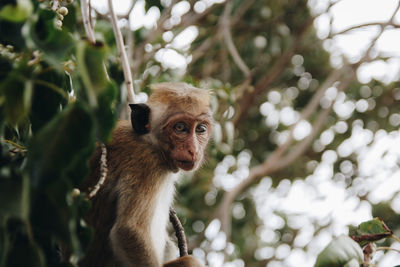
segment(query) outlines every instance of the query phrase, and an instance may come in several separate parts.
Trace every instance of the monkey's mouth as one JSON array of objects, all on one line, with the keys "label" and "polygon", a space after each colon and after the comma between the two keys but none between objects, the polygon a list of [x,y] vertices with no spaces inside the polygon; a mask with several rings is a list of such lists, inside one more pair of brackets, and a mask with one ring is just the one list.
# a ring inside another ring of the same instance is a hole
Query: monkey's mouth
[{"label": "monkey's mouth", "polygon": [[193,169],[195,165],[195,162],[193,161],[181,160],[177,160],[176,162],[177,167],[186,171],[189,171]]}]

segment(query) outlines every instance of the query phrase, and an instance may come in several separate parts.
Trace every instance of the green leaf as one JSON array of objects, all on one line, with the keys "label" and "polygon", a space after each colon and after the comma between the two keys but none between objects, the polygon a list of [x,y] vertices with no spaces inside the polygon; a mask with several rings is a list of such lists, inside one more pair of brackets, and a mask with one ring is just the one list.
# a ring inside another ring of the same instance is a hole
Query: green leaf
[{"label": "green leaf", "polygon": [[342,235],[337,238],[331,241],[328,245],[318,256],[316,263],[313,267],[341,267],[347,264],[355,264],[350,261],[356,261],[360,264],[363,260],[363,252],[360,246],[353,240],[349,237],[345,235]]},{"label": "green leaf", "polygon": [[0,102],[3,108],[3,111],[6,121],[13,125],[17,124],[21,120],[26,117],[29,111],[31,103],[32,91],[32,85],[31,81],[27,80],[23,80],[19,77],[17,73],[12,73],[2,82],[0,84],[0,97],[4,97],[3,103]]},{"label": "green leaf", "polygon": [[358,242],[359,242],[361,246],[363,246],[370,242],[374,242],[390,236],[394,233],[386,226],[386,225],[382,220],[382,219],[378,217],[366,222],[361,223],[356,230],[354,235],[352,235],[352,238]]},{"label": "green leaf", "polygon": [[72,51],[72,50],[75,45],[75,41],[71,33],[64,29],[58,29],[55,25],[56,15],[53,11],[45,9],[39,9],[39,14],[35,16],[30,25],[29,31],[24,32],[27,43],[32,50],[38,49],[43,52],[44,59],[51,64],[61,69],[61,62],[66,59],[67,54]]},{"label": "green leaf", "polygon": [[353,259],[351,260],[342,267],[360,267],[360,265],[359,261],[355,260],[357,259]]},{"label": "green leaf", "polygon": [[1,8],[0,13],[0,18],[1,18],[8,21],[17,23],[25,21],[29,16],[31,16],[33,10],[33,6],[30,0],[17,0],[17,5],[9,4]]},{"label": "green leaf", "polygon": [[387,234],[391,235],[392,233],[393,232],[389,229],[387,227],[384,223],[381,218],[373,218],[375,219],[365,222],[361,223],[358,228],[357,232],[359,235],[372,234]]},{"label": "green leaf", "polygon": [[14,174],[10,177],[0,177],[0,216],[1,220],[5,220],[10,217],[14,217],[24,219],[26,220],[28,218],[29,208],[29,178],[25,175],[18,175]]},{"label": "green leaf", "polygon": [[30,235],[30,231],[29,227],[25,222],[17,220],[10,220],[7,222],[6,229],[7,241],[9,242],[9,246],[7,251],[5,251],[4,260],[5,264],[4,266],[10,267],[25,266],[40,267],[45,266],[45,261],[44,256],[42,251],[32,239]]},{"label": "green leaf", "polygon": [[41,73],[34,77],[34,82],[31,112],[30,117],[32,125],[32,130],[34,134],[42,127],[46,124],[56,115],[61,111],[60,107],[66,105],[68,96],[67,91],[62,88],[66,88],[69,81],[68,80],[66,75],[57,71],[53,69]]},{"label": "green leaf", "polygon": [[109,81],[104,62],[109,51],[107,47],[103,44],[98,42],[95,45],[91,44],[87,41],[80,41],[77,47],[77,51],[76,55],[77,59],[77,70],[81,78],[84,85],[89,102],[92,106],[96,106],[97,102],[96,95],[103,91],[108,85]]},{"label": "green leaf", "polygon": [[0,42],[4,45],[12,45],[15,49],[16,50],[21,50],[26,47],[25,46],[25,41],[22,35],[22,31],[21,30],[24,24],[22,23],[12,23],[8,21],[0,19]]},{"label": "green leaf", "polygon": [[115,83],[109,82],[107,87],[98,95],[98,106],[94,112],[97,123],[96,131],[96,135],[99,140],[106,142],[111,138],[111,132],[115,124],[117,118],[117,114],[115,111],[115,105],[118,89]]},{"label": "green leaf", "polygon": [[61,174],[66,171],[74,160],[87,160],[79,157],[81,152],[87,154],[87,150],[93,147],[94,141],[93,121],[89,111],[80,104],[76,103],[58,115],[40,131],[33,139],[29,147],[28,160],[28,167],[32,181],[32,185],[36,187],[61,178]]}]

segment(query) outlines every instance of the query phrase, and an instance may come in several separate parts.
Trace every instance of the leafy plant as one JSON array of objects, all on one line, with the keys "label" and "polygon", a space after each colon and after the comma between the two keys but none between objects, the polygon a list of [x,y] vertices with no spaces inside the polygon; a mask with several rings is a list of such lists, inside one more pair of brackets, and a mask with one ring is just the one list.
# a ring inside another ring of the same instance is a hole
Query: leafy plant
[{"label": "leafy plant", "polygon": [[353,267],[360,266],[360,264],[365,267],[370,266],[373,253],[377,250],[393,250],[388,247],[380,247],[375,243],[388,238],[392,238],[400,243],[400,239],[396,236],[393,233],[382,220],[380,217],[362,223],[356,228],[351,228],[350,232],[350,236],[342,235],[331,241],[328,245],[318,256],[315,267],[341,267],[339,266]]}]

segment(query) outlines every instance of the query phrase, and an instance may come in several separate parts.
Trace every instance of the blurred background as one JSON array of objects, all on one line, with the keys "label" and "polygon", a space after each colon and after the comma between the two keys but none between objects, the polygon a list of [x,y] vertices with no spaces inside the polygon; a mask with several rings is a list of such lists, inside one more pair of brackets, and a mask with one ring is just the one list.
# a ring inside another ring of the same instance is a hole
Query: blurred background
[{"label": "blurred background", "polygon": [[[184,80],[213,90],[216,126],[206,165],[196,174],[183,180],[180,185],[176,206],[184,224],[194,254],[211,266],[313,266],[317,254],[336,236],[348,233],[348,225],[356,225],[378,215],[395,230],[400,227],[400,170],[400,82],[400,25],[399,2],[395,0],[373,1],[350,0],[332,1],[161,1],[159,6],[150,6],[144,1],[117,3],[117,13],[124,17],[119,23],[131,34],[132,66],[138,93],[147,83],[175,80]],[[400,263],[398,252],[378,252],[372,260],[380,266],[392,266]],[[96,3],[96,10],[103,14],[107,13],[107,4]]]},{"label": "blurred background", "polygon": [[[186,81],[198,87],[211,89],[213,93],[213,109],[215,116],[214,134],[205,165],[196,173],[184,176],[178,186],[175,208],[185,228],[190,248],[195,256],[211,267],[255,266],[313,266],[317,256],[333,238],[349,232],[349,226],[355,226],[374,217],[381,217],[395,233],[400,234],[400,24],[399,0],[272,0],[268,1],[254,0],[190,0],[186,1],[166,0],[128,0],[114,2],[132,73],[137,102],[145,102],[149,93],[149,84],[165,81]],[[108,6],[105,0],[91,1],[90,12],[96,39],[108,45],[111,52],[107,59],[107,67],[110,75],[121,88],[125,87],[112,28],[108,18]],[[378,267],[400,265],[400,253],[393,251],[387,252],[377,251],[371,261]],[[73,29],[68,19],[74,10],[79,21],[79,7],[75,1],[69,8],[70,12],[65,18],[63,28]],[[384,246],[400,249],[400,244],[385,241]],[[118,100],[126,98],[124,89]]]}]

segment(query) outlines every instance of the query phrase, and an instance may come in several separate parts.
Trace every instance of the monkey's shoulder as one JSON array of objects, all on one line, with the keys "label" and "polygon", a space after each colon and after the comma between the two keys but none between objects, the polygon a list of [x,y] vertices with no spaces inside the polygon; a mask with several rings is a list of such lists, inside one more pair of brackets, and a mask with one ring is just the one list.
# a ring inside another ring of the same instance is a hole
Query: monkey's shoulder
[{"label": "monkey's shoulder", "polygon": [[160,165],[164,165],[164,159],[162,153],[158,147],[148,141],[145,136],[136,134],[132,129],[132,127],[129,121],[119,121],[116,126],[112,134],[112,140],[107,146],[107,153],[109,154],[110,164],[118,164],[119,168],[134,168],[138,167],[145,168],[149,171],[156,167],[158,170]]},{"label": "monkey's shoulder", "polygon": [[149,145],[143,135],[140,135],[134,132],[132,128],[131,123],[128,121],[122,120],[124,121],[118,121],[112,133],[112,137],[111,142],[106,146],[115,149],[120,148],[128,153],[130,153],[136,150],[138,151],[149,150],[149,151],[154,150],[152,145]]}]

